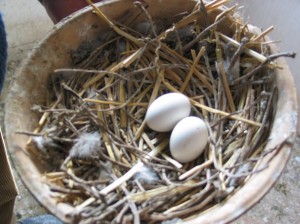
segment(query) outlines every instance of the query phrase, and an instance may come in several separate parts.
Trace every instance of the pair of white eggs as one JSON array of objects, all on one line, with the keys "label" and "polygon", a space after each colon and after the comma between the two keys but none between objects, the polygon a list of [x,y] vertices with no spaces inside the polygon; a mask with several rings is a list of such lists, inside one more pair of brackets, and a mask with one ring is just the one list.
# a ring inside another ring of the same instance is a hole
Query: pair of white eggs
[{"label": "pair of white eggs", "polygon": [[164,132],[172,131],[169,144],[172,157],[182,163],[189,162],[199,157],[206,147],[208,140],[208,130],[204,120],[194,116],[189,116],[191,112],[191,103],[188,97],[181,93],[167,93],[157,98],[148,108],[145,119],[147,124],[153,131]]}]

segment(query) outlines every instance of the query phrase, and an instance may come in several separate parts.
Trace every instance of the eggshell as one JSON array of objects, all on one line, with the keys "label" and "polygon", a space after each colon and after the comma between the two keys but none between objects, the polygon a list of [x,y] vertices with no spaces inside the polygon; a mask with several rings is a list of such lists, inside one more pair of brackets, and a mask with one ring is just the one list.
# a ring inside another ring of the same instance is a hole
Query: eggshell
[{"label": "eggshell", "polygon": [[183,94],[179,93],[168,93],[159,97],[155,100],[153,102],[149,107],[147,111],[145,119],[148,126],[153,130],[160,132],[164,132],[171,131],[180,120],[190,115],[191,109],[191,104],[188,97]]},{"label": "eggshell", "polygon": [[204,121],[197,117],[191,116],[183,119],[176,125],[171,134],[170,141],[170,146],[171,156],[179,162],[184,163],[189,162],[199,157],[204,150],[207,144],[208,140],[208,130],[206,125]]}]

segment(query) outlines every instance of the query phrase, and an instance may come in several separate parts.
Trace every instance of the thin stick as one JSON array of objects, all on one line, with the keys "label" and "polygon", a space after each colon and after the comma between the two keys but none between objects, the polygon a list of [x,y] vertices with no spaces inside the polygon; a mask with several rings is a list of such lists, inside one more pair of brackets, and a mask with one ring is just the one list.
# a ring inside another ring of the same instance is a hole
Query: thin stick
[{"label": "thin stick", "polygon": [[[101,195],[106,196],[106,195],[120,186],[134,176],[144,165],[144,163],[143,162],[139,162],[135,165],[127,172],[122,176],[116,180],[111,184],[102,189],[100,192]],[[168,141],[165,140],[147,155],[146,154],[145,159],[149,159],[154,156],[158,154],[168,145]]]},{"label": "thin stick", "polygon": [[207,33],[213,28],[217,26],[217,25],[223,21],[224,21],[225,17],[223,17],[223,18],[217,21],[203,30],[200,34],[196,35],[198,36],[190,42],[185,46],[183,48],[183,52],[184,52],[190,49],[194,44],[198,42],[203,38],[204,38]]},{"label": "thin stick", "polygon": [[[126,99],[126,93],[124,85],[125,85],[124,81],[121,81],[120,83],[119,96],[120,102],[125,103]],[[127,115],[126,111],[122,109],[120,113],[121,113],[121,128],[126,128],[127,126]]]},{"label": "thin stick", "polygon": [[179,180],[183,180],[186,179],[197,172],[199,172],[203,170],[205,168],[209,166],[214,162],[212,161],[214,160],[210,159],[199,165],[195,166],[191,169],[178,177]]},{"label": "thin stick", "polygon": [[[267,61],[267,57],[255,51],[245,47],[243,48],[243,52],[249,56],[253,57],[254,58],[260,62],[263,63]],[[240,45],[240,43],[231,38],[230,38],[223,34],[218,32],[217,34],[224,40],[231,43],[232,44],[236,47],[239,47]],[[275,66],[275,63],[273,62],[269,63],[273,66]]]},{"label": "thin stick", "polygon": [[181,169],[183,165],[181,164],[177,161],[167,155],[168,154],[163,153],[161,154],[163,158],[164,158],[169,162],[175,166],[176,168]]},{"label": "thin stick", "polygon": [[113,101],[100,100],[87,98],[84,98],[83,101],[92,103],[108,105],[121,106],[131,106],[129,107],[138,106],[146,107],[150,104],[147,102],[134,102],[130,103],[129,101],[129,103]]},{"label": "thin stick", "polygon": [[129,34],[118,27],[112,22],[109,20],[107,16],[103,14],[103,13],[99,8],[95,6],[91,0],[86,0],[89,5],[93,8],[96,14],[97,15],[107,23],[115,32],[124,37],[130,40],[136,44],[136,45],[141,46],[143,45],[143,42],[140,40]]},{"label": "thin stick", "polygon": [[184,92],[194,72],[196,68],[196,67],[198,64],[205,51],[205,47],[203,46],[200,50],[192,65],[192,66],[189,71],[188,75],[187,75],[183,84],[180,90],[180,92]]},{"label": "thin stick", "polygon": [[252,42],[256,42],[260,40],[262,38],[267,35],[274,30],[274,26],[270,26],[270,27],[256,37],[252,40],[250,41]]},{"label": "thin stick", "polygon": [[[51,112],[45,112],[41,118],[40,119],[38,123],[38,127],[33,131],[33,134],[36,134],[41,131],[44,126],[46,122],[48,117],[50,116]],[[62,99],[62,93],[53,105],[52,105],[50,109],[52,109],[56,108],[58,104],[59,104]],[[32,141],[32,137],[30,137],[27,142],[26,144],[29,145]]]},{"label": "thin stick", "polygon": [[102,79],[105,75],[110,73],[114,73],[119,70],[119,69],[128,67],[131,64],[138,59],[143,52],[144,52],[145,48],[140,48],[134,52],[117,64],[113,64],[107,69],[108,71],[107,73],[103,72],[99,73],[100,74],[88,80],[84,85],[84,87],[85,89],[94,84],[98,81]]},{"label": "thin stick", "polygon": [[218,72],[221,77],[222,82],[225,93],[228,101],[230,110],[231,112],[235,112],[236,110],[232,95],[230,89],[225,71],[222,63],[218,62],[216,62],[216,67]]}]

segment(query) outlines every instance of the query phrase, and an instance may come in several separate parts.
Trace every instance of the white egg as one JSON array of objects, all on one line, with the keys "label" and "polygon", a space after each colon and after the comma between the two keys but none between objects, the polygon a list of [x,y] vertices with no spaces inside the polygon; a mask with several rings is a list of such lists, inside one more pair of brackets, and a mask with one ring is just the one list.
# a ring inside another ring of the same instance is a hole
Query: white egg
[{"label": "white egg", "polygon": [[159,97],[155,100],[153,102],[149,107],[147,111],[145,119],[148,126],[153,130],[160,132],[164,132],[171,131],[180,120],[190,115],[191,109],[191,104],[188,97],[183,94],[179,93],[168,93]]},{"label": "white egg", "polygon": [[208,140],[208,130],[206,125],[204,121],[197,117],[191,116],[183,119],[176,125],[171,134],[170,141],[170,146],[171,156],[179,162],[184,163],[189,162],[199,157],[204,150],[207,144]]}]

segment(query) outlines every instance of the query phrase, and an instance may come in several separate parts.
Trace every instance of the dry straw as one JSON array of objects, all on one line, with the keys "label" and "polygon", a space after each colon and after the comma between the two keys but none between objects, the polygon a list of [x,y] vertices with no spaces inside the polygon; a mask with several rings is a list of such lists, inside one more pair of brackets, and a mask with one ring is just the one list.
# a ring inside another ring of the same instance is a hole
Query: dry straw
[{"label": "dry straw", "polygon": [[[54,71],[51,82],[53,88],[49,91],[48,104],[36,108],[42,115],[35,132],[28,144],[27,150],[41,157],[49,169],[45,176],[45,181],[53,192],[52,196],[59,202],[71,204],[76,208],[74,217],[82,223],[154,223],[169,220],[177,221],[200,213],[216,205],[242,186],[252,174],[260,171],[255,168],[265,154],[264,150],[267,140],[277,98],[272,69],[277,69],[274,59],[285,54],[269,55],[268,45],[264,41],[264,37],[272,28],[258,34],[254,33],[234,15],[236,7],[226,8],[222,6],[229,1],[195,2],[194,10],[177,16],[177,21],[153,20],[147,10],[147,6],[137,1],[135,11],[122,20],[127,22],[122,24],[110,20],[91,1],[87,0],[97,16],[111,27],[112,31],[105,34],[106,40],[99,44],[90,43],[94,48],[87,53],[80,47],[76,53],[73,68],[67,68]],[[169,133],[155,133],[146,126],[144,119],[148,105],[159,96],[167,92],[181,92],[188,96],[193,106],[192,114],[204,119],[209,128],[209,143],[203,155],[194,161],[186,164],[180,164],[171,157],[168,148]],[[143,18],[143,27],[132,23],[136,18]],[[76,153],[75,145],[79,145],[84,152]]]}]

